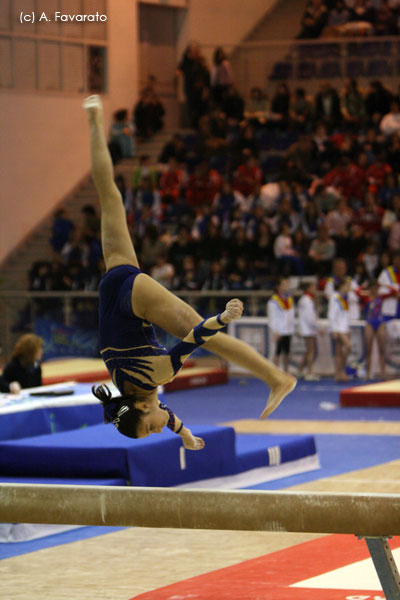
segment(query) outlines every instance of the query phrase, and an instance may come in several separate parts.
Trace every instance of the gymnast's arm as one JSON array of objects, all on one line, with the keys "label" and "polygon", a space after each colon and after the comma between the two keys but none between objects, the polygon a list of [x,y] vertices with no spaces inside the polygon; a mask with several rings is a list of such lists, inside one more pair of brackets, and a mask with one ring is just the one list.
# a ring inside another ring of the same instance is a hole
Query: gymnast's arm
[{"label": "gymnast's arm", "polygon": [[181,436],[183,444],[186,449],[195,450],[201,450],[205,444],[203,439],[193,435],[190,429],[186,428],[181,420],[164,404],[160,402],[160,407],[168,412],[169,416],[167,427],[176,433]]}]

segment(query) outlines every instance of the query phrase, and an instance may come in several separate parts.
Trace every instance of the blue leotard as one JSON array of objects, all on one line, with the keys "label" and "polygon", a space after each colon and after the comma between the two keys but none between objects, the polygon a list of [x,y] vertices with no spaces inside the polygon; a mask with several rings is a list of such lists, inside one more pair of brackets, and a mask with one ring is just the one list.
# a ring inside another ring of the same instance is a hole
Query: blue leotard
[{"label": "blue leotard", "polygon": [[124,383],[129,382],[145,390],[151,390],[173,379],[187,357],[199,346],[225,326],[219,315],[204,321],[191,330],[187,336],[169,351],[158,343],[153,325],[136,316],[133,312],[131,304],[132,287],[136,276],[141,273],[139,268],[128,265],[122,265],[109,270],[101,281],[99,289],[99,333],[100,351],[113,382],[123,395]]},{"label": "blue leotard", "polygon": [[380,326],[386,320],[382,314],[382,306],[383,300],[382,296],[378,296],[377,298],[368,302],[366,306],[366,322],[370,325],[376,332]]}]

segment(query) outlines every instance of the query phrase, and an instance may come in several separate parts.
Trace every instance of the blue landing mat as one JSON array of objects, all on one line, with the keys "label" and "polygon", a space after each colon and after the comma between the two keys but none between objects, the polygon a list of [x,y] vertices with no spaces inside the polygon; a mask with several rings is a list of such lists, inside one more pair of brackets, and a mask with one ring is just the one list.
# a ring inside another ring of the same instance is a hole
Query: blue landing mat
[{"label": "blue landing mat", "polygon": [[240,466],[239,471],[241,472],[260,467],[276,465],[315,455],[317,451],[314,438],[313,436],[299,435],[264,435],[240,434],[236,436],[236,450],[238,462]]},{"label": "blue landing mat", "polygon": [[94,404],[76,405],[57,407],[47,407],[31,409],[27,405],[23,411],[6,413],[0,415],[0,440],[14,440],[25,437],[42,435],[59,432],[96,425],[104,422],[104,418],[103,411],[100,405]]},{"label": "blue landing mat", "polygon": [[218,427],[206,426],[193,428],[193,433],[205,439],[206,447],[201,452],[181,451],[182,445],[181,438],[167,429],[161,434],[138,440],[131,439],[121,435],[113,426],[103,424],[83,429],[0,443],[0,476],[8,476],[21,477],[107,479],[122,478],[130,481],[131,485],[148,486],[171,486],[211,477],[218,477],[234,473],[235,466],[235,433],[232,427]]},{"label": "blue landing mat", "polygon": [[[47,396],[30,396],[24,391],[21,396],[0,395],[0,440],[11,440],[66,431],[104,423],[104,418],[102,406],[94,397],[91,391],[91,384],[82,383],[71,386],[67,385],[64,389],[75,392],[70,395],[53,397]],[[159,397],[161,401],[164,395],[160,393]]]},{"label": "blue landing mat", "polygon": [[148,486],[167,487],[217,477],[229,476],[262,466],[274,465],[315,454],[315,444],[312,436],[269,436],[236,435],[232,427],[194,426],[193,433],[205,440],[205,448],[200,452],[184,450],[180,438],[167,429],[161,434],[134,441],[121,435],[112,426],[103,424],[79,430],[4,442],[0,442],[0,481],[5,478],[45,480],[59,479],[97,480],[102,479],[113,480],[124,480],[135,486]]}]

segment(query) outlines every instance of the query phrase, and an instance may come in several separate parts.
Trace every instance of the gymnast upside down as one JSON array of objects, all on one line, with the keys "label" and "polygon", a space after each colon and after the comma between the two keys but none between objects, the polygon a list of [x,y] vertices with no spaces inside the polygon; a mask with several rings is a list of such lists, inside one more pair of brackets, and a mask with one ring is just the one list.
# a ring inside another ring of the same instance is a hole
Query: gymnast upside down
[{"label": "gymnast upside down", "polygon": [[[113,423],[122,434],[132,438],[143,438],[152,433],[160,433],[165,425],[181,436],[185,448],[198,451],[204,447],[204,441],[193,434],[170,409],[159,401],[156,387],[172,380],[186,358],[201,344],[225,360],[234,362],[269,385],[270,393],[261,418],[265,418],[277,408],[284,398],[296,386],[296,379],[281,370],[242,341],[218,331],[232,320],[240,318],[243,310],[242,302],[237,299],[229,301],[224,312],[215,317],[205,320],[190,306],[140,270],[136,254],[127,227],[125,211],[120,193],[114,181],[113,167],[104,132],[102,103],[98,95],[86,99],[83,104],[88,114],[90,130],[91,172],[99,195],[101,208],[101,236],[106,272],[99,286],[99,338],[102,357],[121,396],[112,397],[109,389],[103,385],[93,388],[94,395],[102,402],[106,421]],[[156,339],[153,323],[182,340],[168,352]]]}]

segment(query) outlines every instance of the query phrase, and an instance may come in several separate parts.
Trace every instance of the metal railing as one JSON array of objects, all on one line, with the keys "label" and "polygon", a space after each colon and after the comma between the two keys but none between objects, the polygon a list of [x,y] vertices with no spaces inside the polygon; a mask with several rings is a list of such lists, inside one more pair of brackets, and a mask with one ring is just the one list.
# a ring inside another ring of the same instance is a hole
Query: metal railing
[{"label": "metal railing", "polygon": [[[67,328],[87,329],[97,334],[97,306],[98,292],[41,292],[19,291],[0,291],[0,346],[2,350],[3,356],[9,356],[18,337],[24,333],[35,331],[38,320],[46,319]],[[180,290],[172,292],[186,301],[203,315],[216,314],[222,310],[226,301],[234,297],[241,298],[245,305],[245,316],[266,316],[266,303],[273,293],[272,289],[268,290],[226,290],[216,291],[204,290],[192,291]],[[294,294],[299,295],[300,291]]]},{"label": "metal railing", "polygon": [[[375,78],[392,87],[397,84],[400,74],[399,52],[400,46],[400,36],[339,37],[321,38],[314,40],[297,40],[251,41],[225,47],[232,65],[236,83],[241,93],[247,96],[251,88],[256,86],[266,91],[273,85],[284,81],[292,87],[305,87],[309,93],[314,93],[322,80],[330,80],[335,87],[341,88],[345,77],[357,78],[362,87]],[[216,45],[202,45],[202,51],[209,65],[212,65],[212,56]]]}]

